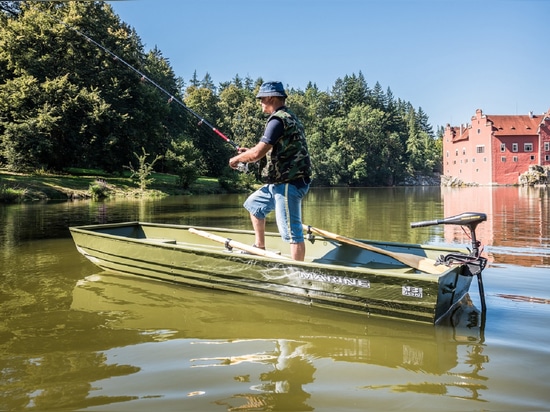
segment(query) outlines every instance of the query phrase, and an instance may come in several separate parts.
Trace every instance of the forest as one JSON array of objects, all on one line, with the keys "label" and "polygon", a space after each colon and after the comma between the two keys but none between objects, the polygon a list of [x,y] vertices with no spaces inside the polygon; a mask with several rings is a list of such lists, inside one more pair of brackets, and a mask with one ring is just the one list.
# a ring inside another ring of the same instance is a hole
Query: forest
[{"label": "forest", "polygon": [[[228,161],[236,149],[189,112],[196,112],[240,147],[253,147],[261,136],[266,120],[255,95],[263,79],[236,76],[216,84],[208,73],[185,80],[175,74],[168,59],[159,49],[145,50],[138,33],[115,14],[109,4],[99,1],[75,2],[0,2],[0,167],[13,171],[65,171],[71,168],[90,168],[116,174],[135,164],[140,155],[146,155],[157,171],[176,174],[184,187],[200,176],[220,177],[235,172],[228,169]],[[442,130],[434,131],[424,110],[394,96],[389,87],[385,89],[377,82],[369,86],[362,72],[345,74],[335,80],[330,90],[319,90],[313,78],[303,89],[287,85],[287,104],[304,124],[313,167],[315,185],[384,186],[399,184],[408,178],[440,171]],[[252,165],[251,170],[257,176],[262,165]],[[168,95],[184,103],[183,107]]]}]

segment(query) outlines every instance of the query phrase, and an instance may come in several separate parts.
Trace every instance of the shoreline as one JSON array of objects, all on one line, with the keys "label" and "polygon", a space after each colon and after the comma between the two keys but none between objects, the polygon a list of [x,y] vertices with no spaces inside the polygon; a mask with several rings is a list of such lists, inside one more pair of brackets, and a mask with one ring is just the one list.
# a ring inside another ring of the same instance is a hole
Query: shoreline
[{"label": "shoreline", "polygon": [[187,189],[178,187],[176,183],[177,176],[158,173],[152,175],[153,181],[146,190],[140,190],[138,183],[126,176],[110,176],[103,174],[55,174],[51,173],[31,174],[12,172],[0,170],[0,203],[8,204],[55,200],[88,199],[95,199],[125,197],[162,197],[174,195],[213,194],[228,193],[219,184],[217,179],[201,177]]}]

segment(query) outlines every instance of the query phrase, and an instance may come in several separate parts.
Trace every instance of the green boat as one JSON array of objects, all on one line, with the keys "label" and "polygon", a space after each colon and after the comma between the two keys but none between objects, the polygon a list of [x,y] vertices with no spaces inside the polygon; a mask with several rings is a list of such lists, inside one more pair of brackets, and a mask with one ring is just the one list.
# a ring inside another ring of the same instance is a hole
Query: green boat
[{"label": "green boat", "polygon": [[101,269],[115,273],[138,276],[182,284],[275,298],[299,303],[374,316],[384,316],[438,324],[448,317],[469,290],[473,277],[477,275],[483,313],[486,309],[481,274],[487,260],[480,256],[480,245],[475,236],[475,227],[487,218],[483,213],[464,213],[460,215],[438,220],[412,223],[412,227],[440,224],[457,224],[470,228],[472,249],[351,239],[309,226],[304,226],[307,240],[305,262],[293,261],[288,254],[288,244],[283,242],[278,233],[266,233],[266,243],[271,248],[266,251],[250,246],[254,241],[254,231],[139,222],[131,222],[70,227],[70,231],[78,251]]}]

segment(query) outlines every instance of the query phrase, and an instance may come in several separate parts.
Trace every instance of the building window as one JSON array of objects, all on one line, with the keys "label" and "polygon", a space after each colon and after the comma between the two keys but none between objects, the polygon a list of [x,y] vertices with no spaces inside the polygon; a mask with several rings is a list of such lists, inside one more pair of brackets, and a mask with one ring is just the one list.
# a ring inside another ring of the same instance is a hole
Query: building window
[{"label": "building window", "polygon": [[550,151],[550,142],[544,142],[544,150],[546,151]]},{"label": "building window", "polygon": [[517,156],[513,156],[513,162],[518,162],[518,157]]},{"label": "building window", "polygon": [[533,152],[533,144],[531,143],[524,143],[524,151],[527,152]]},{"label": "building window", "polygon": [[501,157],[501,162],[506,162],[506,157],[502,156],[504,157]]},{"label": "building window", "polygon": [[518,152],[518,143],[513,143],[512,146],[512,152]]},{"label": "building window", "polygon": [[467,148],[463,147],[462,152],[463,155],[466,155],[466,149]]},{"label": "building window", "polygon": [[455,156],[458,156],[459,152],[458,149],[456,149]]},{"label": "building window", "polygon": [[446,152],[446,157],[449,157],[450,153],[449,155],[449,151]]},{"label": "building window", "polygon": [[531,161],[534,161],[535,160],[535,156],[533,155],[531,155],[530,158]]},{"label": "building window", "polygon": [[472,159],[472,163],[475,163],[475,160],[477,159],[473,158]]},{"label": "building window", "polygon": [[477,129],[477,133],[480,134],[481,132],[481,130],[479,129]]},{"label": "building window", "polygon": [[550,161],[550,155],[545,155],[545,161]]},{"label": "building window", "polygon": [[484,145],[479,145],[477,146],[476,147],[476,153],[484,153],[484,147],[485,149]]},{"label": "building window", "polygon": [[505,152],[506,148],[506,146],[503,142],[500,146],[500,150],[501,152]]}]

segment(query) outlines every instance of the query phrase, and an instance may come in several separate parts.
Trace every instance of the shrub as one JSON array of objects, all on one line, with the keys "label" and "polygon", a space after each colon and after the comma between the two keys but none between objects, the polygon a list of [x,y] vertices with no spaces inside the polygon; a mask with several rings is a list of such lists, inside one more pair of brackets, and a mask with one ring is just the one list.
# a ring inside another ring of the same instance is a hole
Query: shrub
[{"label": "shrub", "polygon": [[181,188],[186,189],[199,178],[205,169],[203,160],[198,149],[195,148],[192,142],[184,140],[180,142],[171,141],[171,149],[168,149],[165,156],[167,165],[172,172],[178,176],[177,183]]},{"label": "shrub", "polygon": [[133,165],[131,164],[127,167],[131,172],[131,178],[137,178],[138,183],[141,191],[145,191],[148,185],[155,180],[149,177],[153,171],[154,164],[163,157],[158,154],[155,158],[150,164],[146,162],[147,158],[149,155],[142,146],[142,154],[141,156],[134,152],[134,156],[138,159],[138,170],[134,169]]},{"label": "shrub", "polygon": [[0,203],[15,203],[23,200],[27,193],[27,189],[16,189],[2,185],[0,188]]},{"label": "shrub", "polygon": [[109,189],[105,181],[101,179],[97,179],[94,184],[90,184],[89,190],[91,197],[96,200],[101,199],[107,198],[109,195]]}]

